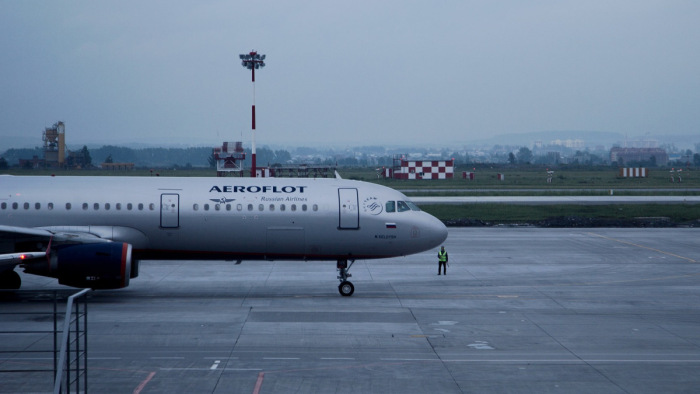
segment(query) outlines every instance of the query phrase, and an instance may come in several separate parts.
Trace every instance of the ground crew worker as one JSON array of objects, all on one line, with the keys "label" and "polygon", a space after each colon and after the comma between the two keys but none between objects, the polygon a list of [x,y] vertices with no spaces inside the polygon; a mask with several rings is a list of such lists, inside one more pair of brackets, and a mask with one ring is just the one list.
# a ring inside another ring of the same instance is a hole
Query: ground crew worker
[{"label": "ground crew worker", "polygon": [[440,269],[442,268],[444,274],[446,275],[446,268],[448,261],[448,255],[446,251],[444,246],[442,246],[440,251],[438,253],[438,263],[439,261],[438,270],[438,275],[441,275]]}]

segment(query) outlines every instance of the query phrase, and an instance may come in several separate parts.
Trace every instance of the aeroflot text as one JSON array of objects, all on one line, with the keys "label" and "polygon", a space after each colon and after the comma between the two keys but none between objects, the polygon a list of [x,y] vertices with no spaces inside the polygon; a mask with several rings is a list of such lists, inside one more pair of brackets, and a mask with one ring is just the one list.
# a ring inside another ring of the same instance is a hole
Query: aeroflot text
[{"label": "aeroflot text", "polygon": [[217,186],[213,186],[208,192],[231,193],[269,193],[267,192],[276,193],[296,193],[294,192],[304,193],[306,186],[284,186],[280,187],[276,186],[224,186],[221,187]]}]

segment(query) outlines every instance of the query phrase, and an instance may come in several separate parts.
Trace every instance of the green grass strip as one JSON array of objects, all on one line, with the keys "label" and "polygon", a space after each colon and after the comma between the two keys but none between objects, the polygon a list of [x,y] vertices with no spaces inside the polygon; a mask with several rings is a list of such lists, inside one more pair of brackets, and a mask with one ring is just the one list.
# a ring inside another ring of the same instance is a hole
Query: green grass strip
[{"label": "green grass strip", "polygon": [[588,218],[623,219],[633,219],[643,217],[666,217],[675,222],[686,222],[700,219],[700,204],[627,204],[605,205],[577,205],[573,204],[551,205],[533,205],[483,204],[448,205],[421,205],[420,208],[442,220],[469,219],[503,223],[518,222],[531,222],[561,217],[568,217],[572,216]]}]

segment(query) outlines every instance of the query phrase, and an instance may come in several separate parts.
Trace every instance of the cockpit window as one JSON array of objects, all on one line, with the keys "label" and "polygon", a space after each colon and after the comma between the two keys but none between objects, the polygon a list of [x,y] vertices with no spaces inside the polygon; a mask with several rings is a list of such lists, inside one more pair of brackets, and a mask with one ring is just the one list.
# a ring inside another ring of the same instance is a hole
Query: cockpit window
[{"label": "cockpit window", "polygon": [[411,210],[416,211],[420,211],[420,208],[414,203],[410,201],[406,201],[406,203],[410,208]]},{"label": "cockpit window", "polygon": [[402,212],[409,211],[410,209],[406,202],[402,201],[399,201],[397,202],[398,212]]},{"label": "cockpit window", "polygon": [[395,212],[395,201],[388,201],[386,204],[386,212]]}]

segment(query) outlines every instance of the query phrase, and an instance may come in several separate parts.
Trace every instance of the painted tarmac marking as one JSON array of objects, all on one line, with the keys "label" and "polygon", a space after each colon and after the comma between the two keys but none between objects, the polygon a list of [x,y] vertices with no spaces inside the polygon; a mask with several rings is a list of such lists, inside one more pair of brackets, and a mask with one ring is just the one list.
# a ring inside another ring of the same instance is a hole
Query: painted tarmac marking
[{"label": "painted tarmac marking", "polygon": [[259,394],[264,378],[265,373],[264,372],[260,372],[258,375],[258,376],[255,387],[254,386],[253,394]]},{"label": "painted tarmac marking", "polygon": [[150,357],[150,359],[155,360],[181,360],[185,358],[186,357]]},{"label": "painted tarmac marking", "polygon": [[148,375],[146,379],[145,379],[134,389],[133,394],[140,394],[141,392],[154,376],[155,376],[156,372],[154,371]]},{"label": "painted tarmac marking", "polygon": [[474,349],[479,350],[494,350],[494,348],[489,345],[488,342],[484,341],[475,341],[477,342],[467,345],[467,346]]},{"label": "painted tarmac marking", "polygon": [[452,326],[450,325],[455,325],[459,322],[455,321],[439,321],[436,323],[431,323],[431,325],[439,325],[441,326],[445,325]]},{"label": "painted tarmac marking", "polygon": [[658,249],[638,244],[628,241],[626,241],[609,237],[596,233],[588,232],[587,234],[608,240],[640,248],[645,249],[656,252],[662,254],[678,258],[693,263],[699,263],[696,260]]},{"label": "painted tarmac marking", "polygon": [[219,367],[220,361],[221,360],[216,360],[210,368],[210,370],[215,370]]},{"label": "painted tarmac marking", "polygon": [[263,357],[264,360],[300,360],[300,358],[296,357],[285,358],[283,357]]},{"label": "painted tarmac marking", "polygon": [[340,357],[336,358],[329,357],[325,358],[319,358],[322,360],[355,360],[355,358],[342,358]]}]

